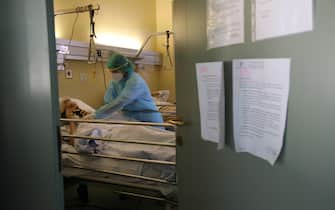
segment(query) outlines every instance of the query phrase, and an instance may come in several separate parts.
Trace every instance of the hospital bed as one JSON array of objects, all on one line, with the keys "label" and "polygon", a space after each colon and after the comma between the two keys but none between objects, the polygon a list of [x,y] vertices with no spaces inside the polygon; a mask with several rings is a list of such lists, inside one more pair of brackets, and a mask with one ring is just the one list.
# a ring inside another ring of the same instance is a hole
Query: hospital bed
[{"label": "hospital bed", "polygon": [[[178,201],[177,197],[176,156],[176,140],[174,132],[162,129],[162,127],[170,128],[176,126],[168,123],[150,123],[102,120],[63,119],[62,117],[61,122],[65,124],[71,122],[77,124],[77,132],[74,134],[70,134],[66,125],[61,127],[61,133],[62,173],[65,178],[73,180],[108,184],[111,190],[118,194],[123,195],[140,198],[160,201],[165,203],[167,210],[172,206],[176,206]],[[69,140],[75,140],[73,145],[68,144]]]},{"label": "hospital bed", "polygon": [[162,115],[163,118],[165,122],[169,122],[179,120],[177,119],[176,110],[176,104],[168,102],[156,102],[156,107],[157,105],[158,110]]},{"label": "hospital bed", "polygon": [[159,112],[161,112],[162,115],[165,122],[178,121],[176,114],[176,104],[174,103],[168,102],[169,92],[168,90],[159,90],[152,93],[152,97],[153,97]]}]

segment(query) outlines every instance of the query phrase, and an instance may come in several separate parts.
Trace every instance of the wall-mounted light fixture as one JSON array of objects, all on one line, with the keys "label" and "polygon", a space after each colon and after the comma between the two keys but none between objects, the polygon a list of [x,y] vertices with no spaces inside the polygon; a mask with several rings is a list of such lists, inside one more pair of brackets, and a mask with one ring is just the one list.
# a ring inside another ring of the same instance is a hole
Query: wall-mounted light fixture
[{"label": "wall-mounted light fixture", "polygon": [[141,43],[138,39],[128,36],[121,35],[112,33],[99,33],[99,35],[96,39],[96,43],[98,44],[116,47],[122,48],[133,49],[137,50],[140,48],[141,44]]}]

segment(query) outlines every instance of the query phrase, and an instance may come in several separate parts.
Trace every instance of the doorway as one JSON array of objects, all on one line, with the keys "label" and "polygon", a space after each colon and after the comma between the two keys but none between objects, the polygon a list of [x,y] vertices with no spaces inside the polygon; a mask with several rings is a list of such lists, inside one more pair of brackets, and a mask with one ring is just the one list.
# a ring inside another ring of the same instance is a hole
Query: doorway
[{"label": "doorway", "polygon": [[[79,104],[83,104],[90,109],[96,109],[102,105],[105,92],[108,87],[111,77],[105,63],[108,58],[108,51],[116,50],[125,54],[132,54],[140,48],[143,41],[151,34],[162,32],[162,36],[153,36],[145,47],[143,53],[145,62],[137,62],[137,71],[147,83],[154,96],[160,100],[164,100],[162,104],[169,104],[173,110],[163,110],[168,118],[175,109],[174,57],[173,35],[169,33],[170,37],[169,47],[166,38],[166,31],[172,31],[172,1],[146,0],[147,3],[136,1],[118,1],[88,1],[97,11],[94,15],[94,30],[96,37],[94,39],[95,45],[89,46],[92,29],[92,17],[90,11],[78,13],[59,15],[55,16],[55,31],[57,50],[57,63],[58,89],[60,97],[69,97],[76,100]],[[126,196],[120,196],[109,189],[106,185],[95,182],[80,181],[72,179],[65,179],[64,183],[65,205],[67,209],[75,209],[79,207],[101,208],[116,207],[124,209],[163,209],[167,207],[158,199],[151,200],[147,199],[132,199],[134,194]],[[77,11],[87,7],[81,3],[58,0],[54,1],[55,11]],[[88,54],[92,51],[97,53],[97,60],[89,62]]]}]

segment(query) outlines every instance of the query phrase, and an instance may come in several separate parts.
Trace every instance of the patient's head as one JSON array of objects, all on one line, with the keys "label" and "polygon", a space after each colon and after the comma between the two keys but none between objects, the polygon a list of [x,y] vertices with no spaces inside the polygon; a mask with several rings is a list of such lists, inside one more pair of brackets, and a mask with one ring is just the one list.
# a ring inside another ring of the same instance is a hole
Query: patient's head
[{"label": "patient's head", "polygon": [[60,102],[60,107],[61,117],[64,118],[81,118],[89,114],[91,114],[90,113],[81,109],[80,108],[77,104],[77,103],[73,101],[69,98],[65,97],[67,98],[63,98]]}]

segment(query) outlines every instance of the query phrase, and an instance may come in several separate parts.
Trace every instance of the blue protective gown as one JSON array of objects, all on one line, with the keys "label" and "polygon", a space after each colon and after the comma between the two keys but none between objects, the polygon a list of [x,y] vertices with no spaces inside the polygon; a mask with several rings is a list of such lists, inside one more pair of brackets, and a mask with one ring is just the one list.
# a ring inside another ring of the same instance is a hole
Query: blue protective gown
[{"label": "blue protective gown", "polygon": [[118,82],[112,80],[105,94],[104,99],[105,104],[96,111],[96,118],[99,119],[106,118],[116,111],[122,110],[125,115],[139,121],[148,122],[153,122],[162,123],[163,121],[161,114],[158,111],[154,101],[153,100],[149,89],[145,81],[136,72],[131,72]]}]

